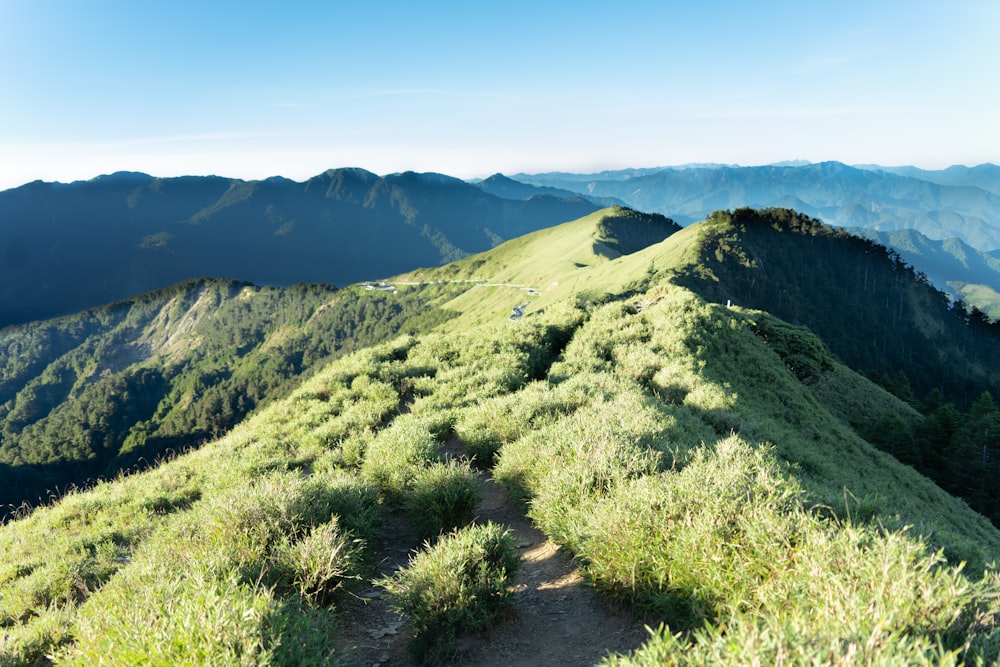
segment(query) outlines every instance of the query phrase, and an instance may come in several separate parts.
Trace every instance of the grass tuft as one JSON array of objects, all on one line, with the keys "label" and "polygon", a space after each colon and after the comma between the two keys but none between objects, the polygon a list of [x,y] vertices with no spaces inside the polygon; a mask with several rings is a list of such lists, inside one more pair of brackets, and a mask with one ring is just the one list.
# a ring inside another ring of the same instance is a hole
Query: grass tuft
[{"label": "grass tuft", "polygon": [[494,523],[460,529],[444,537],[415,556],[405,568],[379,582],[388,592],[393,608],[409,617],[415,635],[410,647],[414,658],[420,662],[448,653],[459,633],[483,630],[507,608],[509,597],[509,578],[520,565],[515,540],[510,532]]},{"label": "grass tuft", "polygon": [[405,494],[403,505],[413,525],[422,539],[432,538],[443,532],[448,532],[472,522],[475,509],[481,498],[478,478],[467,462],[452,461],[446,463],[436,462],[418,470],[413,478],[411,487]]}]

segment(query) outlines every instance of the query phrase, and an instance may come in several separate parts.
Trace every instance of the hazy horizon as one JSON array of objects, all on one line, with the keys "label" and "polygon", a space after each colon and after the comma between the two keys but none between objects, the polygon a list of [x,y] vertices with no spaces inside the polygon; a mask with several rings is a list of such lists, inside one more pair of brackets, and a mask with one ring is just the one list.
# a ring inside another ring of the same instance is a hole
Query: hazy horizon
[{"label": "hazy horizon", "polygon": [[[749,168],[775,166],[801,166],[826,162],[838,162],[831,160],[810,161],[784,160],[765,164],[712,163],[690,163],[671,165],[633,165],[576,171],[561,169],[542,171],[500,172],[495,171],[467,176],[452,174],[436,170],[421,171],[413,170],[400,170],[377,172],[360,165],[346,165],[327,168],[295,179],[284,174],[270,174],[258,177],[242,177],[221,173],[182,173],[170,174],[150,173],[145,171],[125,169],[97,174],[89,177],[50,181],[39,179],[6,187],[0,186],[0,190],[12,189],[38,181],[66,184],[76,182],[85,182],[120,173],[143,174],[155,178],[204,177],[220,177],[248,181],[259,181],[277,177],[301,183],[332,170],[358,168],[375,174],[381,177],[413,171],[417,173],[435,173],[456,178],[470,182],[477,182],[498,174],[514,179],[518,174],[539,175],[560,173],[575,174],[595,174],[605,171],[611,172],[616,171],[669,169],[684,169],[700,167],[716,167]],[[944,170],[950,167],[961,167],[972,168],[985,165],[1000,166],[990,162],[975,164],[954,164],[939,168],[928,168],[910,164],[895,165],[871,163],[847,164],[847,166],[859,168],[872,167],[894,168],[913,167],[930,171]],[[803,162],[803,165],[795,164],[785,164]]]},{"label": "hazy horizon", "polygon": [[185,0],[154,7],[140,3],[41,1],[0,4],[0,172],[0,190],[37,180],[69,182],[120,171],[139,171],[162,177],[210,174],[252,180],[278,175],[301,181],[331,168],[355,166],[380,174],[408,171],[437,172],[471,180],[495,173],[581,172],[705,163],[760,165],[792,160],[942,169],[955,164],[975,165],[1000,161],[1000,135],[994,117],[1000,91],[989,84],[1000,48],[992,33],[1000,21],[1000,4],[981,0],[864,3],[856,0],[825,6],[781,1],[763,8],[729,0],[700,3],[510,3],[495,5],[383,3],[376,7],[337,3],[201,3]]}]

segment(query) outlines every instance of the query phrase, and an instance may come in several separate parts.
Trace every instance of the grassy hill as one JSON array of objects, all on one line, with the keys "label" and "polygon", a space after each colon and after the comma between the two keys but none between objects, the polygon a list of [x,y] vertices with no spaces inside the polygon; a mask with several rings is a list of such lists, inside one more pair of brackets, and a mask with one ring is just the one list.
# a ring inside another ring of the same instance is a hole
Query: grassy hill
[{"label": "grassy hill", "polygon": [[[23,514],[0,529],[0,664],[352,664],[355,654],[342,638],[353,591],[403,611],[416,658],[461,661],[467,632],[514,623],[524,597],[509,588],[523,550],[500,526],[477,521],[476,480],[484,476],[503,490],[547,536],[573,555],[588,586],[630,611],[636,624],[659,628],[640,649],[605,659],[607,665],[714,664],[991,664],[1000,657],[1000,579],[992,564],[1000,550],[1000,533],[985,518],[864,438],[879,420],[917,423],[915,409],[842,364],[818,337],[762,311],[713,303],[670,279],[704,248],[702,230],[688,228],[664,238],[669,222],[617,209],[521,238],[450,266],[400,277],[393,292],[360,292],[358,298],[416,298],[456,314],[432,330],[373,345],[333,361],[219,439],[143,472],[121,477]],[[387,537],[402,532],[429,538],[397,572],[379,572]],[[531,304],[511,321],[511,308],[523,300]]]}]

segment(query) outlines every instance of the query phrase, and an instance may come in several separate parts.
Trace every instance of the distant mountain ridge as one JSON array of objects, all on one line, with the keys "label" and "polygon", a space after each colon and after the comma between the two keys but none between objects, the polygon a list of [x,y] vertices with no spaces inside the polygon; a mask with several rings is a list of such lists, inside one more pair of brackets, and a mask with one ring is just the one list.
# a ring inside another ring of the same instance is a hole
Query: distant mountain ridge
[{"label": "distant mountain ridge", "polygon": [[517,175],[518,179],[530,184],[574,190],[592,196],[612,196],[639,210],[662,213],[684,224],[702,220],[709,213],[719,209],[789,207],[836,226],[870,228],[882,231],[913,228],[933,239],[956,237],[983,251],[1000,249],[1000,169],[993,165],[928,172],[912,168],[856,168],[835,161],[794,166],[664,168],[659,170],[569,176],[558,174]]},{"label": "distant mountain ridge", "polygon": [[524,201],[498,197],[458,179],[438,174],[404,173],[380,176],[361,169],[333,169],[301,183],[278,177],[254,182],[213,176],[164,178],[124,171],[70,184],[35,182],[0,193],[0,327],[82,310],[189,279],[205,276],[244,280],[258,284],[287,285],[299,282],[345,284],[396,274],[419,266],[438,265],[486,249],[515,236],[580,217],[601,207],[581,197],[536,196]]},{"label": "distant mountain ridge", "polygon": [[620,200],[610,197],[593,197],[569,190],[551,187],[530,185],[507,177],[502,174],[498,173],[476,183],[483,191],[505,199],[527,199],[538,196],[552,196],[564,198],[573,198],[582,196],[589,201],[604,207],[623,204]]},{"label": "distant mountain ridge", "polygon": [[857,167],[915,178],[943,185],[968,186],[974,186],[1000,196],[1000,166],[989,163],[984,163],[976,166],[954,165],[942,170],[926,170],[911,166],[888,167],[876,165],[856,165]]}]

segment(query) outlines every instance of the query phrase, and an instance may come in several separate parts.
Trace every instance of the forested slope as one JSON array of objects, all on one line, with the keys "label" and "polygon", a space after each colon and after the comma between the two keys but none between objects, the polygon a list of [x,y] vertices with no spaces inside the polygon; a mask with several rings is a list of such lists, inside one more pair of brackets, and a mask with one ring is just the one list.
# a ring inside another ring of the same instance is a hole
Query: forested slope
[{"label": "forested slope", "polygon": [[288,288],[259,287],[232,281],[195,280],[72,316],[0,330],[0,507],[14,507],[121,470],[148,465],[167,452],[195,447],[224,433],[262,403],[285,394],[312,369],[341,354],[408,331],[420,331],[447,318],[447,314],[426,305],[418,290],[392,298],[384,293],[363,294],[357,289],[340,290],[325,285],[301,285]]}]

